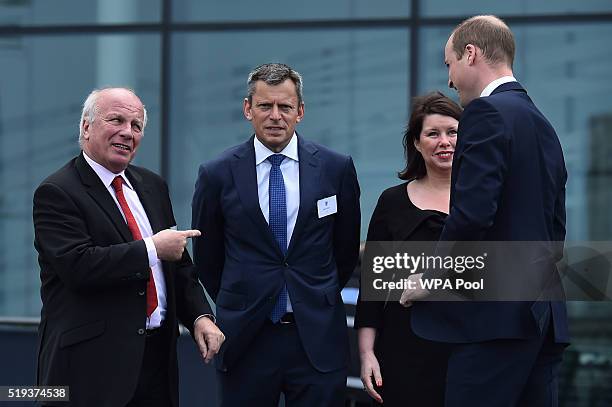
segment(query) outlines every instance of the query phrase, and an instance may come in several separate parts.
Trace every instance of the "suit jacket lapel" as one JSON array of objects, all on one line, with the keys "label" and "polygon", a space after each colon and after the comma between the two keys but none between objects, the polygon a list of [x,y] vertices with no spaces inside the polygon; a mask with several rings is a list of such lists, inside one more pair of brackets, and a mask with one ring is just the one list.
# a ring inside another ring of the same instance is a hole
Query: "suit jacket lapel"
[{"label": "suit jacket lapel", "polygon": [[133,240],[132,236],[122,215],[117,205],[104,185],[93,169],[89,165],[81,153],[77,158],[75,165],[82,182],[85,187],[87,192],[106,214],[108,215],[109,219],[126,242]]},{"label": "suit jacket lapel", "polygon": [[256,226],[262,231],[262,235],[267,242],[274,248],[281,257],[283,257],[281,250],[269,227],[261,210],[258,193],[255,160],[255,152],[253,144],[253,137],[252,137],[240,147],[238,151],[234,153],[235,158],[231,165],[233,180],[239,196],[246,213],[252,220]]},{"label": "suit jacket lapel", "polygon": [[298,136],[299,177],[300,193],[300,204],[296,223],[291,238],[288,249],[288,255],[299,239],[300,232],[302,232],[310,214],[313,213],[316,202],[320,197],[317,194],[319,190],[319,183],[321,167],[318,159],[316,156],[318,149],[312,144]]}]

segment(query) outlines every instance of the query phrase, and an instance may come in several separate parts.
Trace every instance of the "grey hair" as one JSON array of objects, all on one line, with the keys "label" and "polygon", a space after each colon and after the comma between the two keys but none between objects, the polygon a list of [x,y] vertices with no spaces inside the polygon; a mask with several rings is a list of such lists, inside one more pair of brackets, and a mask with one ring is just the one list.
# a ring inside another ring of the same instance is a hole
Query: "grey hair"
[{"label": "grey hair", "polygon": [[[128,91],[138,97],[133,89],[125,87],[106,87],[92,90],[85,100],[83,106],[80,120],[78,125],[79,129],[79,146],[83,149],[83,122],[87,119],[91,125],[96,120],[98,111],[97,101],[102,91],[113,89],[123,89]],[[143,135],[147,122],[147,111],[143,103]]]},{"label": "grey hair", "polygon": [[255,92],[256,82],[258,81],[262,81],[269,85],[278,85],[282,83],[287,79],[291,79],[295,85],[299,106],[303,101],[303,83],[302,76],[296,71],[287,65],[279,63],[267,63],[259,66],[249,73],[248,80],[247,79],[248,90],[247,97],[250,104],[252,101],[252,97]]}]

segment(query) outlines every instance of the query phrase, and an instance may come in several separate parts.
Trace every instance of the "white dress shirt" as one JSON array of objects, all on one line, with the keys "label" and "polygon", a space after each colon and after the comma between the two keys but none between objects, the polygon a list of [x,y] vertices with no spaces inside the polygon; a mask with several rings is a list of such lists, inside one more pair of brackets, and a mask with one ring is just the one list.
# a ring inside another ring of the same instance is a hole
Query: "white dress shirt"
[{"label": "white dress shirt", "polygon": [[480,95],[480,97],[485,97],[490,96],[493,91],[498,87],[503,84],[510,82],[517,82],[517,80],[512,76],[503,76],[493,81],[486,86],[483,90]]},{"label": "white dress shirt", "polygon": [[[296,222],[299,209],[300,196],[299,187],[299,169],[298,146],[297,135],[294,133],[288,145],[279,153],[286,156],[280,166],[285,187],[287,216],[287,244],[290,243],[292,235]],[[255,159],[259,202],[261,210],[267,222],[269,223],[269,184],[270,172],[272,165],[267,158],[275,153],[269,149],[254,136]],[[288,298],[287,307],[287,312],[292,312],[292,308],[290,298]]]},{"label": "white dress shirt", "polygon": [[125,175],[124,170],[116,175],[92,159],[83,151],[84,158],[100,179],[112,197],[125,221],[125,216],[117,199],[114,188],[111,185],[116,176],[122,176],[124,183],[123,192],[129,207],[136,221],[146,246],[148,255],[149,265],[153,274],[157,293],[158,305],[146,322],[146,329],[152,329],[160,327],[162,322],[165,318],[167,306],[166,293],[166,286],[162,268],[162,263],[157,257],[157,253],[152,239],[153,233],[152,228],[145,211],[136,192]]}]

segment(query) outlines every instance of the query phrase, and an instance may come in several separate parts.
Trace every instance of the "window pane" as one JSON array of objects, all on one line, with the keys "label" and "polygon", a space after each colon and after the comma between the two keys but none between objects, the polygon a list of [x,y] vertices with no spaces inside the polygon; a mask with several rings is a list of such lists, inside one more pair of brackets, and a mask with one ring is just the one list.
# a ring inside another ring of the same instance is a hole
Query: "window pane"
[{"label": "window pane", "polygon": [[[354,158],[362,190],[362,233],[366,230],[376,200],[383,189],[399,182],[394,173],[401,169],[403,161],[401,140],[407,117],[408,71],[408,31],[399,29],[382,30],[310,31],[196,34],[180,34],[174,37],[173,78],[171,133],[170,179],[175,210],[180,227],[188,227],[191,221],[191,200],[199,164],[212,159],[227,148],[247,140],[252,133],[252,125],[243,117],[242,102],[246,92],[246,81],[249,71],[259,64],[272,61],[287,63],[302,74],[304,79],[305,118],[296,128],[299,134]],[[266,44],[271,46],[253,47],[249,44]]]},{"label": "window pane", "polygon": [[102,24],[145,22],[159,22],[161,15],[161,0],[31,0],[13,0],[11,1],[0,1],[0,25],[16,25],[20,26],[31,25],[85,24],[97,23]]},{"label": "window pane", "polygon": [[38,315],[40,310],[38,264],[33,246],[32,205],[33,192],[40,182],[78,153],[78,125],[82,101],[93,88],[111,84],[120,84],[134,88],[148,107],[150,119],[145,138],[139,150],[137,162],[154,170],[159,169],[159,71],[159,39],[157,35],[103,36],[36,36],[1,38],[0,43],[0,64],[4,73],[0,77],[0,184],[4,186],[0,191],[0,315]]},{"label": "window pane", "polygon": [[596,12],[608,12],[612,11],[612,3],[608,0],[583,0],[527,1],[529,0],[517,1],[493,2],[489,0],[476,0],[464,1],[442,0],[421,0],[420,5],[422,15],[429,17],[454,16],[463,16],[487,14],[506,15],[543,14],[593,13]]},{"label": "window pane", "polygon": [[[318,19],[371,19],[388,17],[393,18],[409,17],[410,11],[410,1],[400,0],[391,0],[380,2],[374,2],[370,0],[313,0],[305,2],[280,3],[273,0],[261,0],[255,3],[247,0],[238,0],[226,2],[212,2],[195,0],[173,1],[173,15],[176,21],[203,22],[234,21],[288,21]],[[282,3],[286,7],[279,7]]]}]

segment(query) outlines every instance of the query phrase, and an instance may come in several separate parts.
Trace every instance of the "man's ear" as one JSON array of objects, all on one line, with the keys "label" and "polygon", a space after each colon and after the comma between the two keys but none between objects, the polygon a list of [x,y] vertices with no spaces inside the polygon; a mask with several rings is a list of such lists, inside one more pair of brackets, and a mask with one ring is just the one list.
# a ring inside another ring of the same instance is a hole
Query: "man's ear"
[{"label": "man's ear", "polygon": [[475,45],[471,44],[467,44],[465,48],[465,52],[464,53],[467,59],[468,64],[471,65],[475,63],[476,58],[476,54],[478,49]]},{"label": "man's ear", "polygon": [[248,99],[249,98],[244,98],[243,105],[243,113],[245,117],[248,121],[251,121],[253,118],[251,111],[251,104]]},{"label": "man's ear", "polygon": [[305,105],[302,101],[298,107],[298,116],[296,122],[300,122],[302,119],[304,115],[305,111]]},{"label": "man's ear", "polygon": [[88,119],[84,118],[81,124],[83,139],[88,140],[89,138],[89,133],[90,123]]}]

